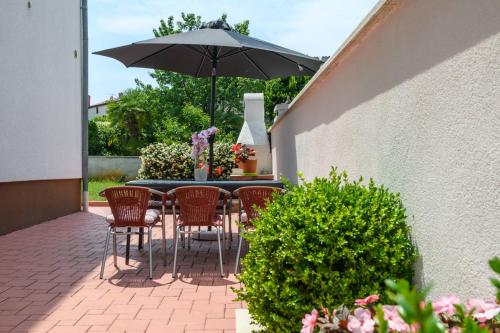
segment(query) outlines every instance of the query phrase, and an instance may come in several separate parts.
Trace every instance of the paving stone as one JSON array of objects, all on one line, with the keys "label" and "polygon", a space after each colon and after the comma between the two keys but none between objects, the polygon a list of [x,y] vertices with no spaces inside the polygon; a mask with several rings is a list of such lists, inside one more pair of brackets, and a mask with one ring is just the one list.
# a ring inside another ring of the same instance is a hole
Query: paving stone
[{"label": "paving stone", "polygon": [[[238,288],[240,284],[232,273],[223,278],[218,276],[217,242],[193,241],[191,250],[179,248],[179,268],[177,279],[171,277],[173,245],[172,239],[171,216],[167,221],[168,266],[163,267],[161,256],[161,228],[155,228],[153,236],[154,264],[154,277],[151,281],[148,276],[147,246],[143,252],[137,249],[138,236],[132,236],[130,266],[124,265],[125,237],[118,237],[118,269],[113,266],[112,253],[108,256],[105,268],[105,279],[99,279],[101,258],[106,232],[106,225],[103,217],[109,213],[109,208],[91,208],[91,213],[76,213],[0,237],[0,332],[48,332],[52,333],[111,332],[163,332],[199,332],[212,333],[234,332],[236,326],[234,317],[235,309],[244,308],[245,303],[232,301],[235,296],[230,287]],[[232,249],[225,253],[225,271],[229,272],[234,266],[236,243],[234,239]],[[29,253],[34,255],[24,256],[20,261],[20,253]]]}]

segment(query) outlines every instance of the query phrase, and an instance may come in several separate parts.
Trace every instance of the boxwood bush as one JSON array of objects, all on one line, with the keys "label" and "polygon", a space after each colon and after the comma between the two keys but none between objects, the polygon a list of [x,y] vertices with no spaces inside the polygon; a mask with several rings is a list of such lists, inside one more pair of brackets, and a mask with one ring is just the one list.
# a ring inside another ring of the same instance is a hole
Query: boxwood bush
[{"label": "boxwood bush", "polygon": [[242,260],[244,268],[240,276],[243,287],[237,291],[238,299],[247,302],[251,316],[269,332],[298,332],[300,328],[300,319],[313,308],[332,307],[342,304],[352,304],[355,299],[376,293],[383,295],[384,281],[389,278],[394,279],[402,278],[411,280],[413,274],[412,266],[416,257],[416,250],[410,237],[410,229],[406,222],[405,210],[398,194],[391,192],[383,186],[377,186],[371,179],[367,185],[363,185],[362,180],[350,181],[345,173],[339,173],[333,168],[328,178],[317,178],[310,182],[302,181],[302,185],[294,186],[286,185],[287,191],[285,195],[277,196],[255,222],[255,232],[245,235],[249,242],[249,251]]},{"label": "boxwood bush", "polygon": [[[142,163],[138,173],[138,179],[194,179],[194,163],[191,157],[191,147],[185,143],[176,143],[170,144],[160,143],[156,143],[143,148],[140,156]],[[216,143],[214,146],[214,168],[220,166],[222,170],[221,174],[215,175],[217,179],[228,179],[231,173],[231,169],[235,167],[234,155],[231,151],[231,144],[227,143]]]}]

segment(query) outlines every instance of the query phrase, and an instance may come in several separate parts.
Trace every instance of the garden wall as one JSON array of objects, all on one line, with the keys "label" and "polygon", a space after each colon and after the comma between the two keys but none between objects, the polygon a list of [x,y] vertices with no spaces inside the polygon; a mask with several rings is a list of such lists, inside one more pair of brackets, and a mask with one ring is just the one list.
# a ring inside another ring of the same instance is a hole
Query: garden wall
[{"label": "garden wall", "polygon": [[387,1],[381,3],[292,103],[289,110],[272,126],[273,174],[282,174],[296,181],[296,170],[302,171],[307,179],[328,174],[331,166],[337,166],[354,177],[371,177],[401,194],[421,257],[417,267],[417,281],[420,285],[433,284],[433,295],[455,293],[461,296],[493,296],[488,279],[490,272],[486,260],[500,253],[500,121],[500,0],[471,1],[422,1]]},{"label": "garden wall", "polygon": [[88,162],[89,170],[89,178],[95,178],[118,177],[124,176],[129,179],[136,178],[139,169],[141,165],[141,161],[139,157],[135,156],[89,156]]}]

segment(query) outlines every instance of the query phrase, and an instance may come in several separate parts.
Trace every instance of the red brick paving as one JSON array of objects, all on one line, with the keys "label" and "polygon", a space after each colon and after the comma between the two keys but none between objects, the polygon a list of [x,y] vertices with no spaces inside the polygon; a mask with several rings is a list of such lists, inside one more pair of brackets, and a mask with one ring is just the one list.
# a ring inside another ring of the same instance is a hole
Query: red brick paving
[{"label": "red brick paving", "polygon": [[245,307],[242,303],[232,301],[236,297],[230,288],[240,286],[232,273],[235,257],[236,239],[233,240],[232,249],[225,252],[225,278],[218,277],[217,262],[217,242],[194,241],[190,250],[179,247],[177,280],[171,277],[173,257],[171,225],[171,217],[167,217],[168,267],[162,265],[160,228],[155,228],[153,239],[154,280],[147,279],[148,272],[147,251],[137,251],[137,236],[133,236],[130,265],[126,266],[124,260],[124,236],[118,236],[119,245],[118,270],[113,266],[111,252],[107,260],[104,280],[99,279],[100,262],[107,228],[103,218],[110,209],[94,207],[90,213],[76,213],[0,237],[0,332],[49,332],[53,333],[90,332],[142,332],[183,333],[207,332],[222,333],[235,332],[235,309]]}]

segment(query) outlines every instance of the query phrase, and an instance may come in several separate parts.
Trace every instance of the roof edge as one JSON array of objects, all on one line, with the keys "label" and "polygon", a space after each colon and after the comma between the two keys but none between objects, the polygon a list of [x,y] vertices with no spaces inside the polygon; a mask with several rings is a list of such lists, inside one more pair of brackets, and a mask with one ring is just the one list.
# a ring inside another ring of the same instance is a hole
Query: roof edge
[{"label": "roof edge", "polygon": [[326,61],[304,87],[296,96],[289,105],[287,110],[279,117],[275,121],[269,129],[270,132],[284,118],[292,111],[295,104],[299,102],[318,81],[325,75],[332,71],[340,61],[346,54],[349,51],[356,47],[367,32],[368,32],[377,24],[387,17],[391,11],[402,3],[402,0],[380,0],[365,17],[331,57]]}]

